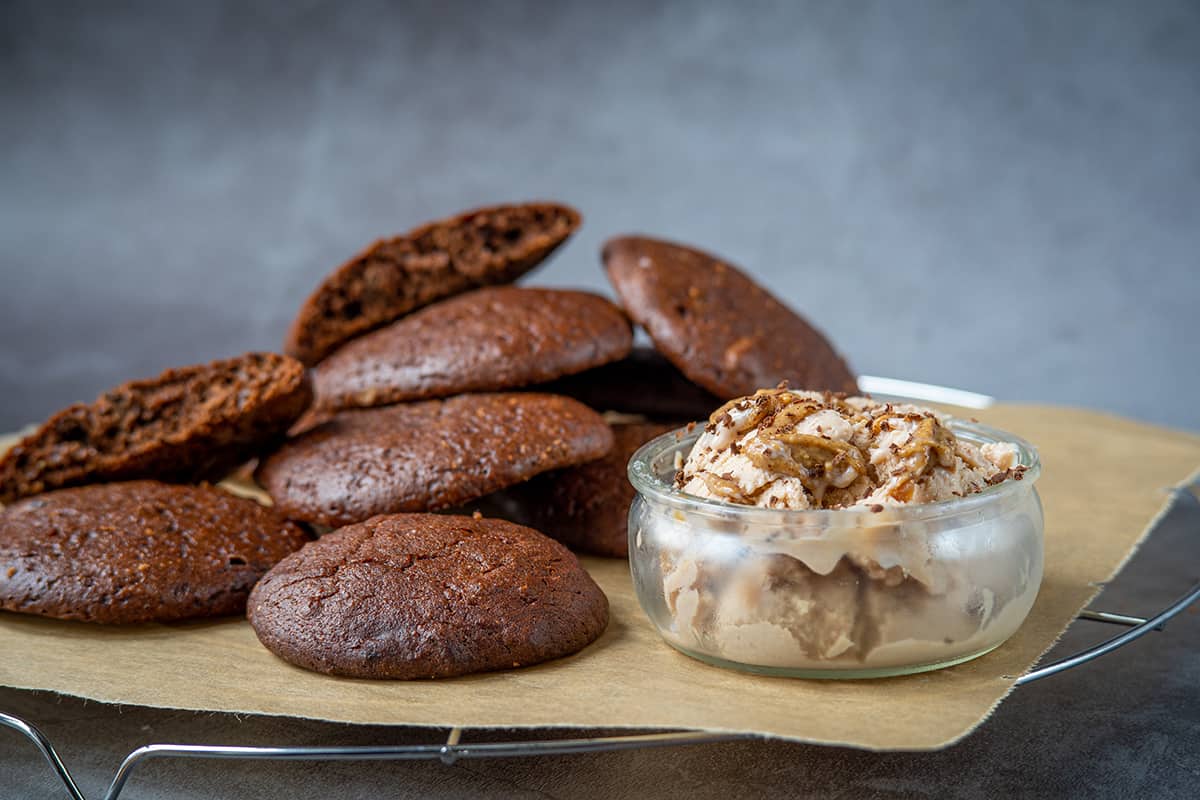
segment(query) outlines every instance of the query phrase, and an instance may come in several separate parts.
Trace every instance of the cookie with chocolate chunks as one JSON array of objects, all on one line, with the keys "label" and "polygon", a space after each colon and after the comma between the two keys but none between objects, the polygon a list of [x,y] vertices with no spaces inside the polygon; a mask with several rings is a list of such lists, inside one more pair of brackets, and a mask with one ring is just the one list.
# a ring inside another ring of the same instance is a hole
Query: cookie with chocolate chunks
[{"label": "cookie with chocolate chunks", "polygon": [[106,392],[90,404],[76,404],[56,414],[0,458],[0,503],[52,489],[97,482],[146,478],[182,483],[220,479],[242,463],[278,445],[311,402],[312,392],[304,367],[291,358],[270,353],[250,353],[240,357],[168,370],[157,377],[125,383]]},{"label": "cookie with chocolate chunks", "polygon": [[571,398],[531,393],[462,395],[447,399],[341,412],[289,442],[261,463],[255,476],[283,514],[293,519],[330,526],[359,522],[377,514],[435,510],[455,506],[528,479],[542,472],[589,461],[605,455],[612,446],[612,435],[602,416]]},{"label": "cookie with chocolate chunks", "polygon": [[434,304],[346,344],[318,365],[315,381],[317,404],[322,408],[366,407],[473,392],[518,388],[587,370],[626,356],[632,345],[631,325],[621,310],[599,295],[578,291],[501,286],[479,289]]},{"label": "cookie with chocolate chunks", "polygon": [[311,367],[346,341],[442,298],[484,286],[511,282],[540,263],[578,228],[582,217],[572,207],[554,203],[528,203],[481,208],[427,224],[400,236],[378,241],[327,276],[302,306],[287,334],[284,351]]},{"label": "cookie with chocolate chunks", "polygon": [[0,510],[0,609],[69,620],[115,624],[173,620],[242,613],[250,589],[267,570],[309,540],[305,532],[270,509],[210,486],[182,486],[150,481],[132,481],[64,489],[25,499]]},{"label": "cookie with chocolate chunks", "polygon": [[434,514],[383,515],[334,531],[278,564],[255,587],[248,605],[248,618],[262,644],[280,658],[307,669],[338,676],[397,679],[439,678],[532,665],[579,651],[600,636],[608,622],[608,599],[568,550],[536,531],[501,520]]},{"label": "cookie with chocolate chunks", "polygon": [[798,389],[857,392],[855,376],[826,339],[806,321],[727,261],[690,247],[645,237],[625,236],[608,240],[601,255],[608,275],[629,315],[646,329],[656,347],[691,380],[722,399],[745,395],[785,380]]}]

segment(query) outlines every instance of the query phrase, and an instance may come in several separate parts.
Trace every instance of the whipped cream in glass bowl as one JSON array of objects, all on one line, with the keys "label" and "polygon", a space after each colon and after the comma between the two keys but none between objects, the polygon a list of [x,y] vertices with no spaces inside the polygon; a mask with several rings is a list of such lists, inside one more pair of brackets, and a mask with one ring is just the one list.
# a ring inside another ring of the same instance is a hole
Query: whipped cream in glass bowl
[{"label": "whipped cream in glass bowl", "polygon": [[803,677],[881,677],[941,668],[977,657],[1002,644],[1022,623],[1036,599],[1042,576],[1043,516],[1034,484],[1041,470],[1034,447],[1007,433],[916,406],[778,388],[735,400],[716,410],[705,427],[682,429],[648,442],[631,459],[628,475],[638,492],[629,519],[630,565],[639,602],[666,641],[684,653],[714,664],[763,673]]}]

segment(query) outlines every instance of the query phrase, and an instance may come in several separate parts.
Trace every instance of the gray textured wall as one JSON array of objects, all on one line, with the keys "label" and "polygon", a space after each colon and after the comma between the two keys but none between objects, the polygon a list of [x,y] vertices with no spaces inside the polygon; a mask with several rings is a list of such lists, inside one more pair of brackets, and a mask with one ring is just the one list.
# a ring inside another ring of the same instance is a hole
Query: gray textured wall
[{"label": "gray textured wall", "polygon": [[0,342],[0,429],[10,429],[131,376],[254,348],[276,348],[293,310],[322,274],[372,239],[463,207],[513,198],[552,197],[572,202],[586,214],[585,229],[534,280],[545,284],[605,287],[596,254],[605,236],[635,229],[698,243],[742,263],[827,331],[860,371],[975,388],[1006,399],[1084,404],[1200,430],[1200,369],[1200,6],[1194,3],[762,4],[518,3],[333,4],[149,3],[6,3],[0,7]]}]

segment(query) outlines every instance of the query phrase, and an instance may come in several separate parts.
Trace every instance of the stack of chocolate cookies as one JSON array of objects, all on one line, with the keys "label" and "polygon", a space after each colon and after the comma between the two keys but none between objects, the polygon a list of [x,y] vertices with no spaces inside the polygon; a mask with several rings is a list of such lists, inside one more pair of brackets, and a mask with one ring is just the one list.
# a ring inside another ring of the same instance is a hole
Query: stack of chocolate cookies
[{"label": "stack of chocolate cookies", "polygon": [[256,588],[247,613],[263,645],[291,663],[330,674],[390,678],[441,677],[526,665],[574,653],[598,637],[608,624],[608,600],[565,546],[532,529],[500,519],[426,512],[454,509],[553,470],[592,462],[610,453],[614,437],[601,414],[567,395],[519,390],[623,359],[632,347],[631,325],[610,301],[587,292],[513,287],[509,283],[541,262],[575,230],[581,217],[566,206],[544,203],[481,209],[420,227],[409,234],[380,242],[332,273],[303,305],[284,344],[288,352],[313,365],[314,404],[287,442],[260,463],[255,476],[283,514],[315,527],[336,529],[277,566]]},{"label": "stack of chocolate cookies", "polygon": [[0,511],[0,609],[65,619],[107,623],[159,622],[243,612],[250,589],[268,569],[309,540],[307,533],[275,511],[208,485],[248,459],[277,447],[312,398],[303,365],[282,355],[254,354],[166,372],[155,378],[124,384],[102,394],[94,403],[74,405],[56,414],[0,458],[0,500],[8,505]]},{"label": "stack of chocolate cookies", "polygon": [[[856,379],[820,333],[731,264],[695,249],[643,237],[618,237],[606,243],[601,259],[624,308],[589,292],[505,286],[555,248],[579,225],[580,215],[563,205],[538,204],[476,211],[424,226],[405,237],[379,243],[329,276],[304,305],[292,326],[285,349],[300,359],[323,355],[314,365],[315,404],[287,444],[261,464],[256,478],[288,516],[327,527],[357,522],[379,513],[434,511],[487,499],[486,506],[547,533],[578,551],[621,558],[627,554],[626,519],[633,492],[624,471],[633,452],[648,440],[708,414],[727,399],[787,380],[797,387],[854,392]],[[632,349],[631,318],[647,331],[655,347]],[[440,260],[418,243],[430,238],[455,245]],[[327,311],[371,308],[370,321]],[[395,302],[389,307],[367,289],[382,285]],[[422,271],[429,262],[440,265],[433,277]],[[369,268],[388,277],[364,278]]]},{"label": "stack of chocolate cookies", "polygon": [[[854,391],[854,375],[821,335],[730,263],[697,250],[640,236],[609,240],[601,258],[622,306],[589,292],[511,286],[561,245],[581,223],[577,211],[553,202],[479,208],[376,243],[329,275],[304,303],[285,339],[286,356],[254,354],[116,387],[92,404],[61,411],[0,460],[0,501],[32,496],[0,512],[0,609],[100,622],[129,622],[246,611],[264,646],[294,664],[331,674],[391,678],[442,677],[529,664],[574,653],[598,637],[607,625],[608,601],[567,548],[607,556],[626,556],[626,518],[634,492],[624,472],[631,453],[650,439],[707,415],[726,399],[786,380],[798,388]],[[275,503],[269,510],[197,482],[219,479],[247,459],[257,459],[255,478]],[[633,322],[644,328],[654,346],[633,348]],[[482,506],[509,520],[468,513]]]}]

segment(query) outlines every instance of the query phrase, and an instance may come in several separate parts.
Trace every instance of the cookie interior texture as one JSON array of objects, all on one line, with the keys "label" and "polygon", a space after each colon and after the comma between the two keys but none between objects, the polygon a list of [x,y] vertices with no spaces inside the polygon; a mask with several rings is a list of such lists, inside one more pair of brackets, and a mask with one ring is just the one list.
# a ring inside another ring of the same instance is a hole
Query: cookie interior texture
[{"label": "cookie interior texture", "polygon": [[440,678],[530,665],[576,652],[600,636],[608,622],[608,599],[568,550],[534,530],[500,520],[425,514],[384,515],[332,532],[279,563],[255,587],[248,605],[248,617],[263,645],[280,657],[298,666],[328,674],[364,678]]},{"label": "cookie interior texture", "polygon": [[281,511],[294,520],[333,526],[362,521],[377,514],[436,510],[458,505],[525,480],[544,471],[586,462],[604,456],[612,446],[612,433],[600,414],[570,398],[532,393],[480,393],[392,406],[340,412],[291,440],[261,463],[255,476]]},{"label": "cookie interior texture", "polygon": [[622,311],[602,296],[580,291],[499,286],[479,289],[443,300],[349,342],[319,364],[315,379],[317,403],[321,408],[367,407],[472,392],[511,389],[587,370],[627,356],[632,344],[632,328]]},{"label": "cookie interior texture", "polygon": [[482,208],[421,226],[404,235],[377,242],[330,274],[305,302],[289,330],[284,351],[312,366],[346,341],[437,300],[475,288],[513,281],[537,265],[570,236],[582,221],[578,211],[557,203],[529,203]]},{"label": "cookie interior texture", "polygon": [[657,348],[691,380],[722,399],[742,396],[786,380],[795,388],[855,393],[857,381],[847,365],[821,333],[729,262],[694,248],[646,237],[624,236],[607,241],[602,255],[607,273],[629,315],[646,329]]},{"label": "cookie interior texture", "polygon": [[250,589],[269,568],[309,540],[305,532],[270,509],[209,486],[183,486],[151,481],[130,481],[64,489],[25,499],[0,510],[0,609],[70,620],[113,624],[162,621],[242,613]]},{"label": "cookie interior texture", "polygon": [[178,483],[220,479],[239,464],[277,445],[311,402],[312,392],[303,366],[289,357],[268,353],[251,353],[235,358],[168,370],[157,377],[125,383],[106,392],[90,404],[76,404],[56,414],[0,458],[0,501],[6,502],[48,490],[93,482],[149,478]]}]

